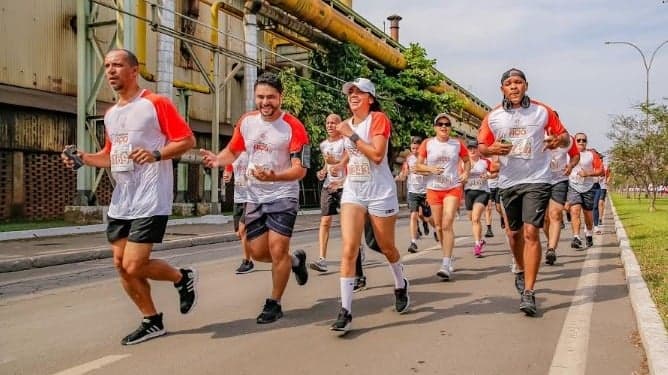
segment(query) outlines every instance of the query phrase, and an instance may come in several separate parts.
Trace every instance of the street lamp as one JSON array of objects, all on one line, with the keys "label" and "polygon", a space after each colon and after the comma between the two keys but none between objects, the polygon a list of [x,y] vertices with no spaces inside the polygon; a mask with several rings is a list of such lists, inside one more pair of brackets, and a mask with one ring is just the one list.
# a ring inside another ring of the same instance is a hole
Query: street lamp
[{"label": "street lamp", "polygon": [[[639,52],[643,60],[644,67],[646,72],[646,101],[645,99],[646,108],[649,109],[649,75],[652,64],[655,56],[659,49],[668,43],[668,39],[660,44],[653,52],[648,63],[646,59],[645,55],[641,49],[634,44],[630,42],[624,41],[606,41],[605,43],[606,45],[613,44],[623,44],[628,45],[632,47]],[[649,112],[647,116],[649,118]]]}]

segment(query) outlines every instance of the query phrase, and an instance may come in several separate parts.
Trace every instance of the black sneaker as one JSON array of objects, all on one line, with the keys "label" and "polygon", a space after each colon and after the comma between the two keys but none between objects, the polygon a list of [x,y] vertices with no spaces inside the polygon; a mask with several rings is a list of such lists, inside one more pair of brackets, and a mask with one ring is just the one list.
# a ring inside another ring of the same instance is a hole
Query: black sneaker
[{"label": "black sneaker", "polygon": [[505,222],[503,217],[501,217],[500,220],[500,225],[502,229],[505,229]]},{"label": "black sneaker", "polygon": [[240,265],[236,270],[235,273],[238,274],[245,274],[253,271],[254,269],[254,263],[249,259],[243,259]]},{"label": "black sneaker", "polygon": [[523,294],[525,286],[525,283],[524,272],[520,272],[515,274],[515,285],[517,292],[521,295]]},{"label": "black sneaker", "polygon": [[410,304],[410,299],[407,293],[407,291],[409,284],[408,280],[404,278],[404,288],[394,289],[395,299],[395,308],[398,313],[402,314],[408,311]]},{"label": "black sneaker", "polygon": [[355,279],[353,291],[355,293],[363,290],[366,289],[366,277],[364,276],[359,276],[361,277],[356,277]]},{"label": "black sneaker", "polygon": [[575,237],[572,241],[571,244],[571,248],[576,249],[583,249],[583,245],[581,240],[579,238]]},{"label": "black sneaker", "polygon": [[526,290],[522,293],[520,305],[520,310],[524,312],[528,316],[535,316],[537,313],[537,307],[536,307],[534,291],[530,290]]},{"label": "black sneaker", "polygon": [[551,248],[548,248],[546,252],[545,259],[546,264],[549,265],[554,265],[555,261],[556,263],[557,256],[555,250]]},{"label": "black sneaker", "polygon": [[335,322],[330,326],[330,330],[335,331],[344,332],[344,333],[350,330],[351,326],[352,319],[352,315],[348,311],[348,310],[342,307],[339,313]]},{"label": "black sneaker", "polygon": [[492,231],[491,227],[488,227],[486,232],[484,236],[488,238],[494,237],[494,233]]},{"label": "black sneaker", "polygon": [[303,285],[307,283],[308,279],[308,272],[306,262],[306,253],[302,249],[294,251],[293,255],[298,258],[299,262],[298,266],[293,266],[292,269],[295,275],[296,280],[299,285]]},{"label": "black sneaker", "polygon": [[424,221],[422,222],[424,233],[425,237],[426,236],[430,234],[430,230],[428,222]]},{"label": "black sneaker", "polygon": [[415,242],[411,242],[411,243],[408,248],[408,252],[410,253],[414,253],[418,252],[418,248]]},{"label": "black sneaker", "polygon": [[196,285],[198,280],[197,273],[194,269],[180,269],[183,278],[173,286],[178,290],[180,301],[180,311],[182,314],[186,314],[192,311],[196,304],[197,300]]},{"label": "black sneaker", "polygon": [[162,318],[162,313],[161,313],[151,317],[145,317],[138,328],[133,332],[128,335],[121,340],[121,345],[133,345],[164,335],[166,331],[163,325]]},{"label": "black sneaker", "polygon": [[593,236],[586,236],[586,247],[588,248],[593,246]]},{"label": "black sneaker", "polygon": [[264,306],[262,312],[258,316],[256,320],[257,324],[265,324],[274,322],[279,319],[283,316],[281,305],[275,300],[267,298]]}]

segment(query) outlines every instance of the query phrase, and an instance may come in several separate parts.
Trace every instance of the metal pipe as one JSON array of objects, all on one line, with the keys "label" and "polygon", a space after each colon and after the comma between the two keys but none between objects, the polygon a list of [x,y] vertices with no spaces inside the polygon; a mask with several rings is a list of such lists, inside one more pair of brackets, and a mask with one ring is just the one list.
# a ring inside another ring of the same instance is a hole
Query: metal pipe
[{"label": "metal pipe", "polygon": [[[172,85],[174,74],[174,38],[162,33],[158,33],[157,64],[157,79],[156,92],[171,99],[173,98]],[[170,28],[174,28],[174,18],[175,5],[174,0],[163,0],[163,9],[161,13],[161,24],[165,27]]]}]

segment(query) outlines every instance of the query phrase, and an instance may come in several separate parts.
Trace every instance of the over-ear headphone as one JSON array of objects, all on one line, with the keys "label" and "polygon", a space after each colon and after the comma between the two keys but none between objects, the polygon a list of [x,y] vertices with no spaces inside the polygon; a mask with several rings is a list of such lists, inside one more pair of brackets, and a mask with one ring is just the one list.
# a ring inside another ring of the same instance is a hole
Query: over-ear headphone
[{"label": "over-ear headphone", "polygon": [[[504,110],[508,110],[512,109],[512,102],[508,99],[505,96],[502,101],[502,106]],[[531,103],[530,98],[529,96],[525,95],[522,99],[520,104],[522,108],[527,108],[529,107]]]}]

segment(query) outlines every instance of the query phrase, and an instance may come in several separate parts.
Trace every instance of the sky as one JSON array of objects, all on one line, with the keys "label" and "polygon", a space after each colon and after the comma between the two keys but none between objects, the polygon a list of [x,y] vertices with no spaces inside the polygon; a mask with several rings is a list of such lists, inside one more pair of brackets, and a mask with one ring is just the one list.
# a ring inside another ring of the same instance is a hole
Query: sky
[{"label": "sky", "polygon": [[[585,132],[589,139],[589,146],[605,152],[613,143],[605,136],[615,115],[641,115],[634,106],[645,101],[646,72],[641,54],[630,46],[619,44],[604,45],[604,41],[624,41],[634,43],[644,52],[648,63],[653,51],[668,38],[668,1],[656,0],[557,0],[489,1],[473,2],[469,0],[353,0],[353,9],[382,30],[390,31],[386,17],[395,13],[401,16],[399,40],[404,46],[415,41],[426,48],[429,58],[437,59],[437,69],[492,107],[501,102],[500,75],[512,66],[523,70],[529,84],[528,95],[554,108],[570,133]],[[668,42],[656,54],[650,70],[650,102],[668,104]]]}]

